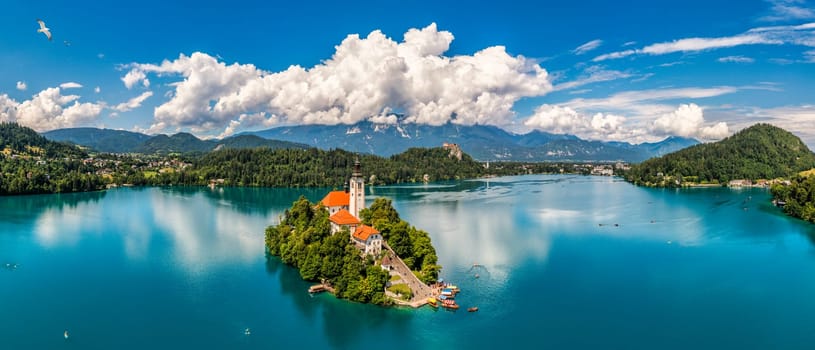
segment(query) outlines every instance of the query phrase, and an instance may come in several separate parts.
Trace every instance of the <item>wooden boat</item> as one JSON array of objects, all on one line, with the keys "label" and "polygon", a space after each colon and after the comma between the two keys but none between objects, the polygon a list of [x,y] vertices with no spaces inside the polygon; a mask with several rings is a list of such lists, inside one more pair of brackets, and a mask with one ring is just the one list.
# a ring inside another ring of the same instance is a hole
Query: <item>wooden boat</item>
[{"label": "wooden boat", "polygon": [[437,299],[431,297],[427,299],[428,304],[435,308],[436,307],[438,307],[438,303]]},{"label": "wooden boat", "polygon": [[474,312],[478,311],[478,307],[471,307],[466,310],[469,312]]},{"label": "wooden boat", "polygon": [[447,299],[449,300],[442,300],[441,305],[442,307],[455,310],[455,309],[459,309],[460,306],[453,300]]}]

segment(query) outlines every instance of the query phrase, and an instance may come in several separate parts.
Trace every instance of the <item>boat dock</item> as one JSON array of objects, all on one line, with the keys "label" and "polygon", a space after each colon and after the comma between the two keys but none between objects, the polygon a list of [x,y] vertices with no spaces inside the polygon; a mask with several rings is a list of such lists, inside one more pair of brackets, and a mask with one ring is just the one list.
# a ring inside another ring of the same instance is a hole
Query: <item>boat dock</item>
[{"label": "boat dock", "polygon": [[424,283],[413,273],[396,253],[392,249],[386,242],[383,242],[383,250],[386,249],[391,252],[392,258],[393,256],[391,274],[396,274],[400,276],[402,283],[406,283],[413,293],[413,297],[409,301],[405,301],[394,298],[394,303],[398,305],[409,306],[415,308],[421,307],[428,303],[428,299],[439,295],[434,290],[434,289]]},{"label": "boat dock", "polygon": [[327,292],[335,293],[334,288],[326,284],[316,284],[318,285],[313,285],[309,287],[308,291],[310,294],[314,294],[329,291]]}]

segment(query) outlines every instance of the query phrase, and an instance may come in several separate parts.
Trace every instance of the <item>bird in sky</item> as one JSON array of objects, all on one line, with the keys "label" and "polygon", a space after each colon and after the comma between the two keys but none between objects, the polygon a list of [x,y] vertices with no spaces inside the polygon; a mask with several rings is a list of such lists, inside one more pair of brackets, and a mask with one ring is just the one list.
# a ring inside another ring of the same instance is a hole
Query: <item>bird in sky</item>
[{"label": "bird in sky", "polygon": [[38,21],[40,28],[36,31],[43,33],[48,39],[50,42],[52,39],[52,35],[49,28],[47,28],[43,20],[39,19],[37,19],[37,23]]}]

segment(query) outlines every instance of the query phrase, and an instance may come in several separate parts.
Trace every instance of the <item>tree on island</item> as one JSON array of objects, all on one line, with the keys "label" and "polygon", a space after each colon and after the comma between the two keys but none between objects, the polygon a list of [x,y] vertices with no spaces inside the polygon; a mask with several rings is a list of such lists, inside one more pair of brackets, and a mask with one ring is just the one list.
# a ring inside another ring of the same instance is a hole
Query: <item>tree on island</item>
[{"label": "tree on island", "polygon": [[371,225],[377,228],[394,251],[419,278],[423,282],[428,284],[437,281],[441,267],[438,263],[438,259],[435,249],[432,244],[428,233],[411,226],[405,221],[400,218],[398,213],[393,207],[391,201],[385,198],[377,198],[371,206],[360,211],[362,224]]},{"label": "tree on island", "polygon": [[302,278],[311,281],[325,280],[333,285],[337,297],[359,302],[386,305],[391,302],[384,295],[385,287],[389,279],[389,274],[378,266],[370,256],[363,257],[360,252],[350,240],[347,228],[331,236],[328,220],[328,212],[322,205],[309,202],[306,198],[301,196],[285,213],[280,223],[275,226],[269,226],[265,233],[265,242],[269,254],[278,257],[285,263],[299,269]]}]

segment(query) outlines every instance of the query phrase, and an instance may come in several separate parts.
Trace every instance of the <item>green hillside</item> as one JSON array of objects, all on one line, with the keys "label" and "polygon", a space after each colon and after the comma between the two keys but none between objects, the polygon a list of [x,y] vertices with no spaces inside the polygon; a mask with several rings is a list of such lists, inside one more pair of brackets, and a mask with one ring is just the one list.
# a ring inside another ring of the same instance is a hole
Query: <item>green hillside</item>
[{"label": "green hillside", "polygon": [[0,149],[7,157],[13,154],[29,156],[56,157],[84,157],[86,154],[76,147],[66,144],[58,142],[50,141],[33,130],[15,123],[0,123]]},{"label": "green hillside", "polygon": [[697,145],[657,158],[653,158],[632,167],[625,175],[627,180],[638,185],[665,187],[682,186],[692,184],[724,184],[733,179],[769,179],[792,176],[801,171],[815,167],[815,156],[799,138],[785,130],[768,124],[756,124],[718,142]]},{"label": "green hillside", "polygon": [[99,152],[116,153],[126,153],[131,152],[137,147],[152,137],[139,133],[121,130],[105,129],[100,129],[88,127],[82,128],[71,128],[52,130],[41,134],[50,140],[65,142],[83,146]]},{"label": "green hillside", "polygon": [[47,140],[33,130],[14,123],[0,123],[0,171],[0,195],[88,191],[101,189],[104,185],[101,177],[93,173],[94,169],[82,161],[87,156],[85,152],[74,146]]},{"label": "green hillside", "polygon": [[223,139],[218,142],[214,150],[226,149],[263,148],[263,147],[273,149],[284,149],[288,148],[297,149],[306,149],[312,147],[308,145],[285,141],[266,139],[253,135],[239,135]]},{"label": "green hillside", "polygon": [[[279,149],[259,148],[257,149],[226,149],[205,154],[194,166],[183,174],[166,174],[179,178],[167,179],[168,183],[183,183],[193,185],[200,185],[211,179],[223,179],[232,186],[297,187],[338,187],[344,184],[352,170],[356,154],[341,150],[326,151],[313,148],[309,149]],[[367,182],[375,184],[387,184],[413,182],[422,182],[426,173],[428,181],[438,181],[479,177],[486,174],[485,168],[464,153],[461,160],[450,156],[450,152],[442,148],[424,149],[415,148],[389,158],[370,155],[363,155],[359,157],[362,162]]]}]

